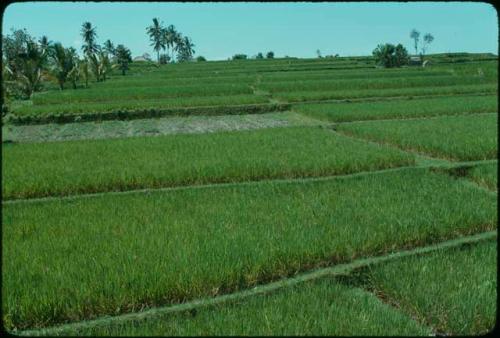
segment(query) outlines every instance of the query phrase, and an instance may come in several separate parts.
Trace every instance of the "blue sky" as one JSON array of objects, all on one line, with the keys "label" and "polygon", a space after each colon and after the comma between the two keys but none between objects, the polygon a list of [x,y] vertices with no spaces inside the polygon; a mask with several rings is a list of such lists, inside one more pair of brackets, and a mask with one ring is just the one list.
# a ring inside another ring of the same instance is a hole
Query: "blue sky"
[{"label": "blue sky", "polygon": [[154,55],[144,28],[152,23],[152,17],[158,17],[166,25],[173,24],[178,30],[192,39],[195,44],[196,55],[202,55],[211,60],[225,59],[237,53],[254,55],[258,52],[274,51],[276,56],[315,57],[317,48],[324,55],[337,53],[342,56],[369,55],[378,43],[403,43],[411,52],[414,46],[409,36],[410,29],[415,28],[423,34],[430,32],[436,37],[427,52],[487,52],[498,53],[498,34],[497,13],[492,5],[485,3],[452,2],[390,3],[312,3],[302,2],[280,3],[157,3],[103,2],[99,3],[71,2],[26,2],[10,4],[4,11],[2,25],[3,33],[9,33],[11,28],[26,28],[33,36],[47,35],[50,40],[79,48],[81,44],[80,31],[82,22],[89,21],[96,27],[100,44],[108,38],[116,44],[122,43],[130,48],[134,56],[147,52]]}]

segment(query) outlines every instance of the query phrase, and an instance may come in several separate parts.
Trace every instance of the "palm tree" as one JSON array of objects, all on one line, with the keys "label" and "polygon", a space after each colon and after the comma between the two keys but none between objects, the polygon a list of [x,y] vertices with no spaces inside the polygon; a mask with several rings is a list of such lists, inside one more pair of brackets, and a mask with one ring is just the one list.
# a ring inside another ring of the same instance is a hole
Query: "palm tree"
[{"label": "palm tree", "polygon": [[89,72],[89,62],[88,60],[84,58],[85,59],[79,60],[78,65],[78,72],[83,76],[85,83],[85,87],[88,88]]},{"label": "palm tree", "polygon": [[72,59],[66,49],[62,45],[60,42],[54,44],[53,48],[53,52],[51,56],[54,62],[54,67],[52,71],[57,80],[60,87],[60,90],[64,90],[64,84],[66,81],[69,73],[73,67]]},{"label": "palm tree", "polygon": [[48,53],[50,49],[52,46],[52,41],[49,41],[47,35],[46,37],[45,35],[41,37],[38,42],[39,42],[42,52],[47,53]]},{"label": "palm tree", "polygon": [[78,88],[77,87],[77,82],[79,79],[80,74],[79,61],[76,49],[72,48],[74,47],[69,47],[67,50],[67,55],[69,59],[72,66],[70,71],[68,73],[67,78],[71,80],[73,88],[74,89]]},{"label": "palm tree", "polygon": [[105,52],[109,55],[115,56],[115,48],[112,42],[109,39],[104,42],[104,48],[103,48]]},{"label": "palm tree", "polygon": [[173,51],[174,51],[179,55],[183,50],[184,39],[183,38],[182,33],[176,31],[173,37],[173,42],[174,46],[173,47]]},{"label": "palm tree", "polygon": [[95,53],[99,51],[100,47],[96,44],[97,33],[96,35],[96,28],[92,26],[90,22],[85,22],[82,26],[81,34],[84,42],[82,49],[86,55],[90,55]]},{"label": "palm tree", "polygon": [[193,48],[195,46],[192,42],[190,38],[186,36],[179,41],[181,41],[179,45],[180,47],[178,58],[181,61],[186,61],[191,60],[195,51]]},{"label": "palm tree", "polygon": [[151,44],[150,44],[157,53],[157,59],[159,64],[159,58],[160,58],[159,54],[161,49],[165,49],[165,45],[163,35],[163,30],[162,25],[159,21],[158,18],[153,18],[153,25],[146,28],[148,34],[150,38]]},{"label": "palm tree", "polygon": [[26,47],[24,52],[18,55],[19,59],[19,69],[15,72],[15,77],[25,95],[30,98],[34,91],[38,90],[40,87],[42,76],[42,70],[46,67],[47,55],[34,41],[28,40],[26,43]]},{"label": "palm tree", "polygon": [[103,81],[107,80],[106,79],[106,75],[111,72],[112,69],[110,59],[109,61],[108,53],[101,51],[99,54],[99,71]]},{"label": "palm tree", "polygon": [[168,47],[169,47],[171,51],[171,58],[173,61],[174,54],[173,56],[175,40],[177,34],[178,34],[176,30],[174,25],[169,25],[165,31],[167,48]]}]

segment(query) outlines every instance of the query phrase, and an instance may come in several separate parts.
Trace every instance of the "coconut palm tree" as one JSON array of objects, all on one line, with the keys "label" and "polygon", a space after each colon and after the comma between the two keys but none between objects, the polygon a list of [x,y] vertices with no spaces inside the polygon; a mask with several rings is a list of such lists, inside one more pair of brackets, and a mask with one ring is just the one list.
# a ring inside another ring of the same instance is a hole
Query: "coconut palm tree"
[{"label": "coconut palm tree", "polygon": [[173,61],[174,54],[173,56],[174,50],[175,40],[177,33],[177,32],[174,25],[170,25],[166,28],[165,32],[166,42],[167,47],[169,47],[171,52],[171,57],[170,57]]},{"label": "coconut palm tree", "polygon": [[43,53],[48,53],[50,49],[52,46],[52,41],[49,41],[47,35],[46,37],[45,35],[41,37],[38,42],[39,42],[40,47]]},{"label": "coconut palm tree", "polygon": [[92,26],[90,22],[84,22],[82,26],[81,33],[84,43],[82,47],[82,49],[86,55],[90,55],[98,52],[100,49],[99,45],[96,42],[97,35],[96,32],[96,28]]},{"label": "coconut palm tree", "polygon": [[16,70],[15,77],[21,89],[29,99],[34,92],[40,88],[42,76],[42,71],[46,66],[47,58],[47,54],[39,47],[37,43],[29,39],[25,44],[25,52],[18,55],[20,68]]},{"label": "coconut palm tree", "polygon": [[53,49],[53,53],[50,55],[53,60],[54,64],[52,71],[58,82],[60,90],[64,90],[64,84],[66,81],[69,73],[73,67],[73,61],[70,55],[67,51],[62,45],[60,42],[54,44]]},{"label": "coconut palm tree", "polygon": [[75,89],[77,88],[77,82],[79,79],[80,75],[79,60],[76,49],[70,46],[67,50],[67,55],[72,65],[72,67],[67,76],[71,82],[74,90]]},{"label": "coconut palm tree", "polygon": [[112,42],[109,39],[104,42],[103,50],[109,55],[114,56],[115,56],[115,48]]},{"label": "coconut palm tree", "polygon": [[83,59],[78,61],[78,73],[83,76],[83,78],[85,82],[85,88],[88,88],[89,72],[89,62],[87,59]]},{"label": "coconut palm tree", "polygon": [[195,46],[192,42],[190,38],[186,36],[181,39],[180,46],[180,50],[178,58],[181,61],[186,61],[191,60],[195,51],[193,48]]},{"label": "coconut palm tree", "polygon": [[163,36],[163,31],[162,24],[160,23],[158,18],[153,18],[153,25],[150,26],[146,28],[148,34],[150,38],[151,44],[150,44],[157,53],[157,58],[159,64],[160,58],[159,54],[161,49],[165,49],[165,42]]}]

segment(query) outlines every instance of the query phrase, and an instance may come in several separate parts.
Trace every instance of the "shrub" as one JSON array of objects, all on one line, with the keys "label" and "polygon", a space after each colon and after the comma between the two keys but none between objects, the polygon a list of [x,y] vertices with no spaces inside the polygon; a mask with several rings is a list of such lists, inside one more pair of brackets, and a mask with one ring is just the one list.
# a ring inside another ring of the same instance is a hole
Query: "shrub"
[{"label": "shrub", "polygon": [[234,60],[240,60],[247,59],[247,55],[245,54],[236,54],[231,58]]}]

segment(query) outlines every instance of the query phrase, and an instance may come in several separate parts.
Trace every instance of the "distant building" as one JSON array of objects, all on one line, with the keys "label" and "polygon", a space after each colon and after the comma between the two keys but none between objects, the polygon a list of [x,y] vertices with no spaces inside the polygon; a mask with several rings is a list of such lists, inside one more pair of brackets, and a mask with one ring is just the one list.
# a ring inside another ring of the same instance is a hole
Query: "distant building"
[{"label": "distant building", "polygon": [[142,56],[138,56],[133,59],[133,61],[151,61],[151,58],[149,54],[148,53],[144,53]]},{"label": "distant building", "polygon": [[420,56],[412,56],[411,58],[410,56],[409,65],[412,66],[421,66],[422,64],[422,60]]}]

